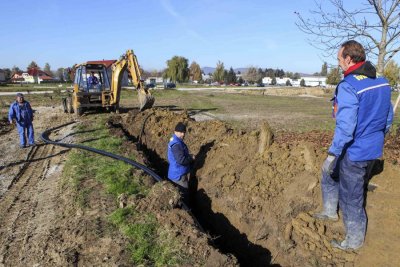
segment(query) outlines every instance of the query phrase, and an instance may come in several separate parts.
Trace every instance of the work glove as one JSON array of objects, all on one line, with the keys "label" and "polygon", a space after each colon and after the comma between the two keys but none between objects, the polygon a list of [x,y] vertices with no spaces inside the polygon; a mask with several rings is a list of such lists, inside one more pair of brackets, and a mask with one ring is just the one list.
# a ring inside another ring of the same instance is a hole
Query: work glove
[{"label": "work glove", "polygon": [[329,154],[327,158],[325,160],[322,166],[322,171],[330,175],[333,173],[333,169],[335,168],[336,162],[336,156],[334,155]]}]

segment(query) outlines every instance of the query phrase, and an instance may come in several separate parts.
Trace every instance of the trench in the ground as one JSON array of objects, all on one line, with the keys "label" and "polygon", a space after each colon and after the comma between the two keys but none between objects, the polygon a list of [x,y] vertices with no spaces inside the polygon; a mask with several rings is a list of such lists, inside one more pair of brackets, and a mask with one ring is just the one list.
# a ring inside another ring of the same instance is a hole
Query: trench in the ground
[{"label": "trench in the ground", "polygon": [[[273,258],[270,251],[264,247],[253,243],[249,240],[246,234],[240,232],[229,220],[225,215],[212,209],[212,199],[204,189],[198,190],[198,181],[196,177],[197,170],[202,167],[206,159],[208,153],[214,144],[213,141],[202,146],[199,152],[196,156],[196,164],[190,175],[190,192],[191,196],[188,204],[197,220],[205,231],[211,236],[211,240],[210,244],[224,253],[234,255],[238,260],[240,266],[280,266],[276,264],[270,264]],[[149,148],[144,144],[137,142],[140,138],[131,135],[121,124],[113,125],[122,129],[127,138],[137,147],[134,147],[142,152],[147,165],[154,170],[157,174],[166,179],[168,171],[168,162],[154,150]]]}]

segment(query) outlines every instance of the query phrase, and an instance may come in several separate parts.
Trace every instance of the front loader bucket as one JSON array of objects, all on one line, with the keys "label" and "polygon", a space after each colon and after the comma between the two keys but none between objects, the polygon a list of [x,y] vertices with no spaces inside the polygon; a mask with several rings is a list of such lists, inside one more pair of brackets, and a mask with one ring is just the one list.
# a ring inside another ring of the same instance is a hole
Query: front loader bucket
[{"label": "front loader bucket", "polygon": [[144,90],[139,90],[138,93],[139,107],[140,111],[151,108],[153,105],[155,100],[153,96],[149,93],[151,92],[147,92]]}]

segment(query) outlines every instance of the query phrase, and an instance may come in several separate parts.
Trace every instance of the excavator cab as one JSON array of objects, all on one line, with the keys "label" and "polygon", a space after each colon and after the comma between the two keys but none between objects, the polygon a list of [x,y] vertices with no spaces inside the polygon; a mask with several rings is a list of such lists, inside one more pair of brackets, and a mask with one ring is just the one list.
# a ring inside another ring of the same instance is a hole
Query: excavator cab
[{"label": "excavator cab", "polygon": [[101,92],[106,90],[110,90],[110,83],[111,73],[109,74],[106,67],[102,64],[86,64],[78,67],[76,71],[75,79],[74,83],[78,85],[78,90],[84,92]]}]

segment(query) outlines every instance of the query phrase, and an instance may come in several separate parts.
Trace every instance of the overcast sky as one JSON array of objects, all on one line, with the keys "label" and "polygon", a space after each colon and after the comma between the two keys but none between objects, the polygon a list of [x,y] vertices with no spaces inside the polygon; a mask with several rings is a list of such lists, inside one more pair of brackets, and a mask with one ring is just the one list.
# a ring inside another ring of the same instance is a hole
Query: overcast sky
[{"label": "overcast sky", "polygon": [[320,51],[312,47],[307,41],[307,36],[295,26],[296,16],[295,11],[306,13],[314,7],[314,0],[191,0],[98,0],[94,1],[64,0],[53,0],[29,1],[17,0],[7,1],[0,1],[0,22],[1,28],[0,57],[0,68],[17,66],[24,70],[33,59],[43,68],[47,61],[53,70],[89,60],[116,59],[128,49],[133,49],[138,58],[139,64],[146,70],[165,68],[167,60],[176,55],[188,58],[189,62],[196,61],[202,67],[215,67],[218,60],[224,63],[226,68],[235,68],[253,66],[264,68],[281,68],[288,71],[310,73],[320,71],[324,60],[336,65],[335,58],[323,58]]}]

